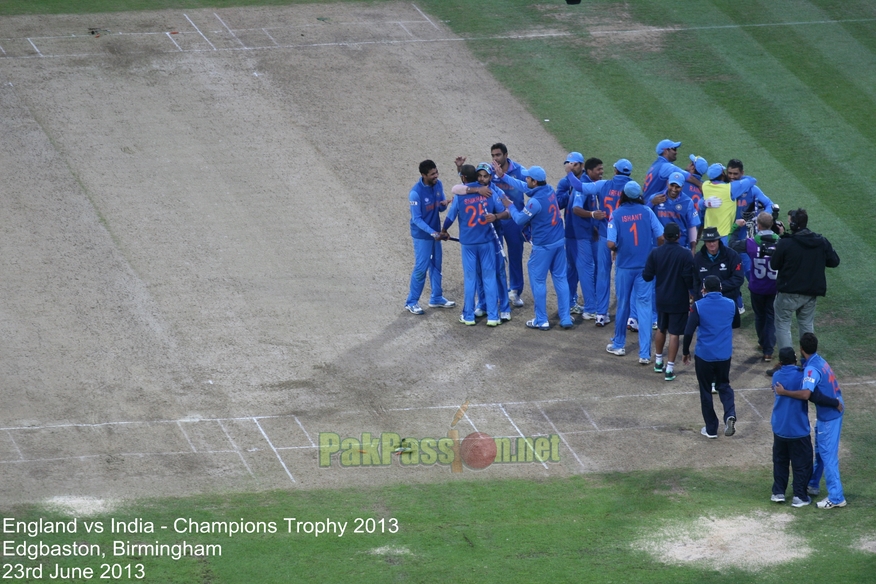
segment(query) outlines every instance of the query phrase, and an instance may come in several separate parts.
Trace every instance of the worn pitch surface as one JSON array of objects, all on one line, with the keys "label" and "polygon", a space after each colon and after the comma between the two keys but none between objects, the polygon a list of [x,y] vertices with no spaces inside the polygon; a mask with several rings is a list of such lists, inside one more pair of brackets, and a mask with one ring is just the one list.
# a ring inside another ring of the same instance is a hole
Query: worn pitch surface
[{"label": "worn pitch surface", "polygon": [[[534,117],[475,62],[460,38],[407,2],[380,6],[336,5],[7,18],[0,23],[0,163],[3,169],[0,241],[0,378],[5,402],[0,414],[0,499],[11,503],[62,495],[120,497],[472,478],[471,470],[456,476],[445,465],[355,469],[317,468],[317,434],[333,431],[343,438],[390,431],[413,437],[444,437],[458,406],[469,397],[473,403],[457,427],[462,437],[475,429],[496,436],[560,434],[560,462],[492,465],[477,477],[544,477],[586,472],[692,466],[765,464],[769,459],[771,393],[747,342],[738,342],[733,372],[739,418],[737,437],[706,442],[698,433],[702,424],[693,368],[684,366],[673,384],[636,363],[633,333],[623,359],[604,352],[610,332],[586,322],[569,331],[532,332],[523,325],[532,315],[530,301],[499,329],[460,326],[457,310],[432,309],[419,318],[402,310],[412,262],[406,197],[422,158],[436,159],[449,192],[455,155],[485,161],[495,140],[508,144],[512,159],[548,167],[550,183],[560,179],[565,151]],[[447,297],[463,301],[458,243],[445,243],[444,278]]]}]

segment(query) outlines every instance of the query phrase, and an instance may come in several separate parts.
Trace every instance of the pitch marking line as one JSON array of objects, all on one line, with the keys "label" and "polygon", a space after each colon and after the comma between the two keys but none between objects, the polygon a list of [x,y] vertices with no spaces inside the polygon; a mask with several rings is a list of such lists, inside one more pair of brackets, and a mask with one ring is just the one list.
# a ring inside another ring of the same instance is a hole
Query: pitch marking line
[{"label": "pitch marking line", "polygon": [[170,32],[165,32],[166,35],[173,43],[180,52],[183,52],[183,50],[180,46],[173,38],[173,37]]},{"label": "pitch marking line", "polygon": [[177,421],[177,425],[188,443],[192,450],[192,452],[197,453],[197,451],[183,427],[181,421]]},{"label": "pitch marking line", "polygon": [[182,14],[203,39],[212,47],[213,51],[216,51],[217,49],[201,31],[189,17],[187,14]]},{"label": "pitch marking line", "polygon": [[232,36],[242,47],[247,48],[246,46],[228,26],[217,13],[213,13],[214,17],[219,21]]},{"label": "pitch marking line", "polygon": [[440,30],[438,26],[418,7],[414,4],[411,4],[420,14],[423,18],[437,30]]},{"label": "pitch marking line", "polygon": [[539,405],[536,405],[539,411],[548,423],[549,423],[555,434],[557,434],[572,454],[581,467],[586,470],[587,468],[584,464],[579,457],[576,452],[567,441],[564,435],[557,428],[554,423],[547,415]]},{"label": "pitch marking line", "polygon": [[547,471],[548,467],[546,462],[542,460],[534,451],[534,447],[530,439],[525,436],[507,412],[502,404],[498,404],[502,412],[517,432],[520,437],[524,438],[524,441],[535,457],[543,466]]},{"label": "pitch marking line", "polygon": [[244,458],[242,453],[234,441],[222,422],[222,420],[218,420],[219,426],[223,431],[232,447],[237,454],[249,473],[254,479],[255,476],[250,467]]},{"label": "pitch marking line", "polygon": [[273,444],[267,434],[262,427],[257,418],[253,417],[252,419],[256,424],[256,425],[271,448],[288,476],[293,483],[296,483],[296,481],[286,465],[277,449]]},{"label": "pitch marking line", "polygon": [[[312,43],[281,45],[269,34],[266,28],[261,28],[275,44],[275,47],[246,47],[229,27],[225,28],[243,45],[238,48],[233,47],[217,48],[203,33],[185,13],[184,15],[195,30],[210,46],[212,51],[263,50],[272,49],[296,49],[341,46],[389,45],[413,43],[512,40],[530,40],[542,38],[572,37],[587,34],[594,36],[603,36],[633,34],[652,32],[682,32],[704,30],[725,30],[751,28],[820,25],[874,22],[876,18],[785,22],[704,26],[692,27],[670,27],[606,31],[594,31],[527,34],[521,35],[497,35],[481,37],[458,37],[434,39],[421,39],[366,41],[354,41],[323,43]],[[27,38],[39,57],[74,57],[101,56],[101,53],[82,53],[58,55],[43,55],[31,39],[70,38],[64,37],[32,37]],[[164,35],[169,34],[164,32],[147,32],[143,33],[115,33],[131,35]],[[418,8],[413,5],[433,27],[440,30],[438,26]],[[30,55],[8,57],[4,51],[4,58],[28,59],[34,57]],[[184,50],[177,47],[181,52],[207,52],[203,49]],[[382,24],[400,24],[399,21],[388,21]],[[372,24],[370,23],[346,23],[350,24]],[[161,51],[168,53],[177,51]],[[281,27],[271,27],[277,30]]]},{"label": "pitch marking line", "polygon": [[19,460],[24,460],[24,457],[14,438],[11,433],[11,432],[7,430],[6,432],[15,449],[19,456]]}]

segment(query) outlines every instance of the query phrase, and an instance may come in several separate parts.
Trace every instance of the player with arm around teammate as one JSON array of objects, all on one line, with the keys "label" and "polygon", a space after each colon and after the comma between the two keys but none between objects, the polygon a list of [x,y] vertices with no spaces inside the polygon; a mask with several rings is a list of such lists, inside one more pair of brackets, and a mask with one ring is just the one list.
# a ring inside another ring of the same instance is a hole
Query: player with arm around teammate
[{"label": "player with arm around teammate", "polygon": [[412,188],[409,194],[410,220],[410,230],[413,242],[415,261],[410,280],[409,293],[405,303],[405,309],[417,316],[425,313],[419,305],[419,299],[425,286],[426,275],[429,274],[431,287],[430,307],[451,308],[457,304],[443,297],[442,284],[442,252],[440,228],[440,211],[445,209],[447,205],[436,164],[428,159],[420,163],[419,168],[421,178]]},{"label": "player with arm around teammate", "polygon": [[[473,194],[455,196],[449,207],[442,229],[443,236],[448,237],[447,230],[459,215],[459,238],[462,249],[462,256],[464,279],[464,304],[460,322],[467,325],[476,325],[474,313],[478,273],[482,277],[487,310],[487,326],[499,326],[497,282],[496,271],[495,234],[491,225],[504,210],[498,208],[494,199],[476,192]],[[467,187],[474,189],[480,188],[475,167],[471,165],[464,165],[460,171]]]},{"label": "player with arm around teammate", "polygon": [[[772,489],[771,502],[784,503],[789,476],[789,462],[793,472],[793,507],[801,507],[809,504],[811,500],[807,492],[807,487],[812,473],[813,454],[808,413],[808,404],[804,401],[776,393],[771,418],[773,437],[773,469],[774,481]],[[774,373],[772,385],[775,393],[777,387],[788,388],[793,394],[802,388],[803,372],[796,365],[796,356],[792,347],[785,347],[779,351],[779,361],[781,368]]]},{"label": "player with arm around teammate", "polygon": [[[778,383],[775,390],[777,394],[812,401],[816,404],[815,461],[807,492],[812,495],[817,495],[822,474],[825,478],[828,496],[817,504],[818,509],[829,509],[847,506],[839,473],[839,443],[845,406],[841,391],[830,365],[817,353],[818,340],[814,333],[804,333],[800,340],[803,369],[802,392],[789,392]],[[836,405],[823,401],[822,396],[836,400]]]},{"label": "player with arm around teammate", "polygon": [[[451,192],[455,195],[479,193],[483,196],[493,198],[498,208],[503,210],[497,216],[499,220],[491,223],[494,230],[494,241],[496,249],[496,265],[497,287],[500,321],[511,321],[511,308],[509,300],[505,263],[506,255],[502,243],[502,221],[510,216],[501,201],[502,191],[492,184],[492,165],[488,163],[481,163],[476,167],[478,183],[482,186],[476,188],[463,184],[454,185]],[[476,317],[481,317],[487,314],[486,299],[483,287],[482,277],[479,277],[477,287],[477,307],[474,313]],[[458,157],[457,161],[466,161],[464,157]]]},{"label": "player with arm around teammate", "polygon": [[[528,270],[535,309],[535,319],[526,322],[527,327],[547,331],[550,327],[547,315],[546,304],[546,284],[548,272],[550,273],[556,294],[561,327],[570,329],[573,325],[569,308],[569,290],[566,275],[565,236],[561,213],[558,205],[555,191],[547,184],[545,170],[538,166],[534,166],[523,172],[526,182],[522,183],[511,177],[503,177],[518,188],[525,188],[529,199],[521,212],[509,204],[510,200],[506,198],[502,201],[509,209],[511,216],[519,226],[531,225],[532,231],[532,249],[528,263]],[[502,168],[494,163],[494,171],[502,181]]]}]

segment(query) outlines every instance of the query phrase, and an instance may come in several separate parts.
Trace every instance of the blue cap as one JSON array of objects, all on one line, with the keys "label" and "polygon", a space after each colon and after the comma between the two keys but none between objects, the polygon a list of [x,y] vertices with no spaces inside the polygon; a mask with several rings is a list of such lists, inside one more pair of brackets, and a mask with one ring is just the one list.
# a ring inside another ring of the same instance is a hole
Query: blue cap
[{"label": "blue cap", "polygon": [[668,179],[668,184],[675,184],[679,186],[683,186],[684,182],[684,175],[680,172],[673,172]]},{"label": "blue cap", "polygon": [[492,175],[493,171],[493,166],[489,163],[483,162],[479,164],[478,164],[476,168],[476,171],[480,171],[482,170],[486,171]]},{"label": "blue cap", "polygon": [[719,163],[715,163],[708,167],[707,173],[710,180],[714,180],[720,177],[724,173],[725,167]]},{"label": "blue cap", "polygon": [[628,181],[623,188],[623,192],[628,198],[633,199],[637,199],[642,197],[643,192],[641,186],[637,182],[633,181]]},{"label": "blue cap", "polygon": [[664,139],[659,142],[656,147],[656,152],[658,155],[662,155],[663,151],[667,149],[676,148],[681,147],[681,142],[674,142],[668,139]]},{"label": "blue cap", "polygon": [[617,172],[624,175],[630,175],[632,171],[632,164],[629,160],[625,159],[620,159],[613,165]]},{"label": "blue cap", "polygon": [[523,177],[529,177],[538,182],[546,182],[546,175],[545,171],[542,167],[538,166],[533,166],[526,170],[522,170],[521,173]]},{"label": "blue cap", "polygon": [[565,162],[580,163],[584,163],[585,161],[583,155],[579,152],[573,151],[568,154],[566,158]]},{"label": "blue cap", "polygon": [[708,165],[707,160],[701,157],[691,154],[689,157],[691,162],[694,163],[695,170],[698,174],[702,175],[707,173]]}]

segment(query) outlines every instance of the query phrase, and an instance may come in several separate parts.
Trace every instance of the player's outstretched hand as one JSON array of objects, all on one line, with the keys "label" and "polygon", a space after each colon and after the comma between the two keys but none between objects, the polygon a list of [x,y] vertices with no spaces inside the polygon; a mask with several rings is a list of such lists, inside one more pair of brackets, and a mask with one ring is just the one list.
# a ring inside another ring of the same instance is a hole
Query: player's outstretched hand
[{"label": "player's outstretched hand", "polygon": [[504,175],[505,173],[501,166],[496,161],[492,161],[492,166],[495,174],[497,178],[501,179]]},{"label": "player's outstretched hand", "polygon": [[465,163],[467,159],[466,157],[462,156],[457,156],[454,161],[458,171]]},{"label": "player's outstretched hand", "polygon": [[683,363],[686,365],[690,364],[691,356],[690,354],[686,354],[688,355],[683,355]]}]

